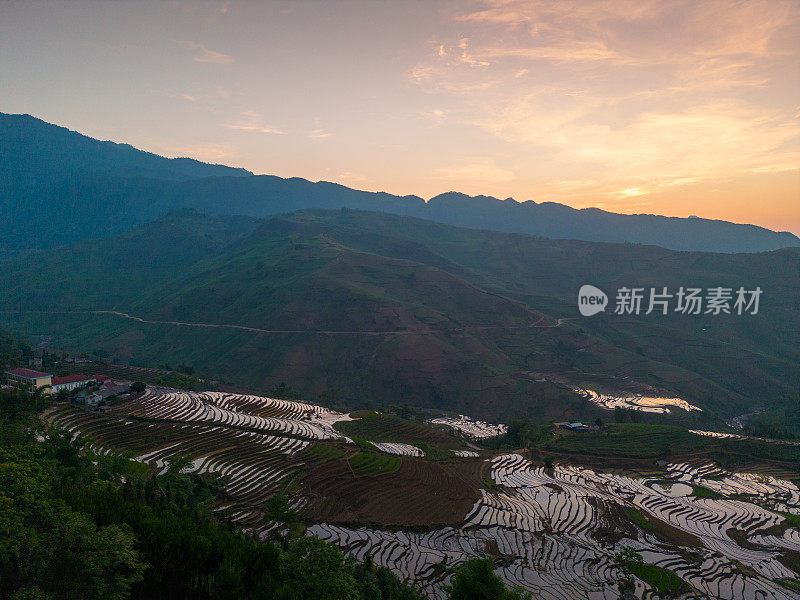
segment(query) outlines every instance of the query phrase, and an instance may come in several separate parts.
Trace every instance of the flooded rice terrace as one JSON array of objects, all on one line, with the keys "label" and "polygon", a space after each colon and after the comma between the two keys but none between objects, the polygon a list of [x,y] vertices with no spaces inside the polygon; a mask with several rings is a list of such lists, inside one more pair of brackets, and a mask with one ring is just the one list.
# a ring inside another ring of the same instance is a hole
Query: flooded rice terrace
[{"label": "flooded rice terrace", "polygon": [[629,393],[617,393],[609,394],[576,387],[570,388],[581,397],[601,408],[609,410],[620,408],[652,413],[667,414],[673,409],[678,408],[689,412],[703,410],[681,398],[673,397],[647,396]]},{"label": "flooded rice terrace", "polygon": [[[625,576],[615,556],[628,547],[639,553],[645,563],[671,570],[689,587],[683,597],[774,600],[800,599],[800,594],[784,581],[797,579],[800,531],[790,520],[800,515],[800,490],[794,483],[764,475],[724,471],[710,464],[665,463],[659,475],[648,478],[599,472],[576,466],[537,467],[520,454],[505,454],[488,459],[490,484],[480,490],[480,497],[453,526],[427,531],[408,531],[342,526],[318,521],[306,533],[338,544],[346,553],[361,559],[368,558],[420,586],[431,598],[444,598],[449,569],[473,557],[492,556],[498,573],[509,585],[518,585],[542,599],[619,599],[618,583]],[[125,451],[162,474],[176,457],[191,459],[182,471],[217,474],[230,501],[217,509],[230,511],[229,517],[245,529],[264,538],[275,525],[266,523],[259,507],[298,473],[305,461],[325,460],[331,444],[353,443],[332,426],[351,417],[313,405],[263,397],[213,392],[186,392],[151,386],[139,399],[101,414],[66,405],[49,416],[52,423],[74,434],[90,436],[96,454]],[[423,451],[409,444],[372,442],[374,448],[412,460]],[[460,418],[449,426],[483,435],[496,426]],[[637,598],[658,598],[646,582],[636,580]],[[454,450],[453,458],[477,460],[473,450]],[[309,501],[301,492],[292,496],[292,505],[299,509]]]},{"label": "flooded rice terrace", "polygon": [[[781,561],[783,550],[800,552],[800,535],[780,512],[800,514],[800,491],[794,483],[765,476],[724,472],[711,465],[668,464],[663,479],[652,480],[602,473],[578,467],[557,467],[551,471],[536,467],[519,454],[508,454],[492,458],[491,478],[498,488],[483,493],[460,527],[417,533],[317,524],[307,533],[334,542],[359,559],[368,558],[421,585],[432,598],[445,598],[442,585],[448,583],[447,568],[470,558],[492,555],[499,566],[496,571],[509,585],[519,585],[543,600],[620,598],[617,583],[624,577],[614,556],[627,546],[636,550],[647,563],[670,569],[694,589],[687,596],[731,599],[798,599],[800,595],[778,582],[797,575]],[[618,516],[623,507],[663,524],[651,532],[634,528]],[[636,595],[640,598],[658,598],[646,583],[636,580]],[[693,494],[695,485],[713,491],[714,498],[699,498]]]}]

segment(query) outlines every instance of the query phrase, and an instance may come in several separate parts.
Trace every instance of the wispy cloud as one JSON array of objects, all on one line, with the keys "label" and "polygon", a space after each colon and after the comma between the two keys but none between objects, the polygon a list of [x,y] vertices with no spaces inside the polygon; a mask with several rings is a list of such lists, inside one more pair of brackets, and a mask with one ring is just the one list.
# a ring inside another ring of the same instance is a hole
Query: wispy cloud
[{"label": "wispy cloud", "polygon": [[190,41],[184,42],[184,44],[187,48],[195,52],[193,60],[197,62],[216,64],[229,64],[234,62],[234,58],[227,54],[208,49],[202,44]]},{"label": "wispy cloud", "polygon": [[419,115],[425,118],[434,120],[439,121],[445,118],[448,114],[446,110],[440,109],[427,109],[419,111]]},{"label": "wispy cloud", "polygon": [[328,131],[322,126],[322,120],[318,117],[314,117],[314,122],[315,128],[308,133],[308,137],[312,139],[317,140],[323,139],[331,137],[332,134]]},{"label": "wispy cloud", "polygon": [[197,100],[197,96],[185,93],[174,93],[169,95],[171,98],[183,100],[191,102],[195,102]]},{"label": "wispy cloud", "polygon": [[[410,80],[425,92],[452,98],[450,120],[481,128],[519,153],[538,157],[526,170],[526,179],[539,181],[536,192],[621,200],[728,178],[743,173],[778,173],[800,163],[800,125],[796,118],[798,97],[788,103],[785,82],[789,66],[800,54],[793,33],[800,27],[800,4],[791,0],[733,3],[722,0],[695,1],[613,0],[586,2],[579,0],[483,0],[450,4],[449,19],[457,26],[430,41],[427,52],[409,72]],[[486,180],[508,181],[512,168],[486,162],[476,165]],[[469,167],[436,170],[441,175],[470,177]]]},{"label": "wispy cloud", "polygon": [[347,184],[362,184],[369,181],[368,177],[362,175],[347,171],[339,174],[338,179],[340,181]]},{"label": "wispy cloud", "polygon": [[[722,0],[704,1],[606,0],[601,2],[532,0],[487,0],[456,5],[449,18],[462,25],[455,39],[432,41],[431,52],[412,69],[414,79],[434,81],[447,90],[461,84],[474,89],[476,78],[487,78],[494,86],[501,86],[523,69],[547,67],[547,63],[592,63],[561,74],[567,76],[588,77],[598,83],[625,75],[619,68],[664,68],[661,86],[669,83],[673,78],[704,81],[716,85],[752,85],[753,71],[762,71],[763,61],[788,52],[796,53],[797,47],[784,39],[781,47],[773,42],[778,34],[797,24],[800,6],[791,0],[776,0],[733,3]],[[491,66],[490,72],[460,71],[458,65]],[[547,80],[560,79],[559,74],[549,71]]]},{"label": "wispy cloud", "polygon": [[266,134],[286,135],[288,133],[264,122],[260,114],[252,110],[248,110],[241,113],[241,118],[234,122],[223,125],[229,129]]},{"label": "wispy cloud", "polygon": [[321,128],[317,128],[310,131],[308,136],[313,139],[324,139],[330,137],[331,133]]}]

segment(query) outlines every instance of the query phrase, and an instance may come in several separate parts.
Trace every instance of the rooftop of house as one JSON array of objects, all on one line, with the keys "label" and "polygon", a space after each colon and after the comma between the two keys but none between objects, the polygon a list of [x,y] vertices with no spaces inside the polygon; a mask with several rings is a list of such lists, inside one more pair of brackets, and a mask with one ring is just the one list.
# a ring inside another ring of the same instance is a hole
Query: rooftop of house
[{"label": "rooftop of house", "polygon": [[24,368],[17,368],[5,372],[8,374],[32,380],[44,378],[51,377],[53,376],[50,374],[41,372],[30,369]]},{"label": "rooftop of house", "polygon": [[104,387],[97,391],[91,395],[95,398],[104,399],[111,395],[123,393],[129,391],[130,386],[125,384],[118,384],[108,385],[108,382]]},{"label": "rooftop of house", "polygon": [[52,380],[52,386],[63,384],[79,382],[86,382],[93,381],[96,379],[83,374],[75,374],[62,377],[54,377]]}]

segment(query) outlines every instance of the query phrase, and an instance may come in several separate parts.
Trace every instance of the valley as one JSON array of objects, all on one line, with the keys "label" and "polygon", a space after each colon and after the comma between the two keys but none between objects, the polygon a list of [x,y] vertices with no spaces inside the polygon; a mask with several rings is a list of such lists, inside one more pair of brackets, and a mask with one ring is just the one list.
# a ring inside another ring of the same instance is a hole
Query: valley
[{"label": "valley", "polygon": [[[796,398],[797,326],[792,303],[800,289],[794,270],[798,258],[795,249],[752,255],[680,254],[656,248],[541,239],[528,236],[462,229],[405,217],[354,211],[310,211],[258,221],[180,212],[118,237],[42,253],[6,264],[0,278],[11,292],[0,297],[0,324],[25,336],[46,335],[54,346],[77,352],[98,351],[116,363],[146,367],[183,363],[232,386],[260,390],[288,384],[305,398],[352,409],[373,401],[464,413],[479,419],[506,421],[521,415],[537,420],[595,420],[606,410],[587,402],[577,390],[626,390],[631,396],[679,398],[702,411],[671,410],[667,418],[703,431],[721,429],[728,418],[752,408],[750,398],[758,398],[762,411],[791,407]],[[755,317],[723,315],[576,318],[574,291],[581,281],[649,284],[656,269],[666,285],[690,280],[701,286],[740,284],[755,287],[762,272],[772,273],[765,309]]]},{"label": "valley", "polygon": [[[14,368],[0,394],[14,436],[35,435],[58,466],[60,498],[115,524],[104,503],[78,504],[81,493],[123,494],[139,514],[179,515],[186,528],[220,527],[255,552],[282,552],[291,565],[317,564],[318,556],[292,555],[318,540],[338,568],[381,578],[389,598],[449,600],[453,583],[477,563],[515,598],[619,600],[642,599],[790,600],[800,598],[800,416],[798,404],[800,249],[794,236],[731,223],[611,213],[450,193],[429,200],[363,192],[327,183],[254,175],[244,170],[152,155],[0,114],[0,133],[12,132],[14,142],[0,147],[4,223],[44,223],[36,238],[27,226],[0,230],[0,362]],[[653,310],[653,291],[669,291],[760,290],[757,310]],[[583,317],[577,295],[591,285],[596,303],[623,290],[652,291],[642,311],[604,310]],[[175,589],[221,589],[227,575],[203,580],[190,573]],[[53,162],[16,160],[22,146],[39,148]],[[50,380],[56,393],[19,389],[19,385]],[[37,406],[43,431],[17,418]],[[141,539],[151,539],[153,529],[129,515]],[[113,381],[136,382],[136,391],[119,391]],[[291,575],[287,584],[301,588],[308,577]],[[93,485],[84,491],[75,464]],[[285,565],[270,572],[286,579]],[[159,551],[144,544],[152,562]]]},{"label": "valley", "polygon": [[603,0],[433,0],[419,1],[171,0],[164,2],[0,0],[0,600],[800,600],[800,85],[800,0]]}]

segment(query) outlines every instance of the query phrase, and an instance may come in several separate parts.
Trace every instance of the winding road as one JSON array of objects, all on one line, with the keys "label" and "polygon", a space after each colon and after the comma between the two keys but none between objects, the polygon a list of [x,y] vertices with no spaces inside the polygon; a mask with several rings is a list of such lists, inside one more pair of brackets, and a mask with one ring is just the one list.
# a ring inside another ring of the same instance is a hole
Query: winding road
[{"label": "winding road", "polygon": [[[4,313],[13,313],[72,314],[107,314],[147,324],[229,329],[268,334],[297,334],[312,333],[324,335],[369,335],[374,336],[435,333],[435,329],[418,329],[374,331],[364,330],[353,331],[296,329],[265,329],[234,324],[222,324],[158,320],[150,320],[123,312],[112,310],[89,310],[77,311],[0,311]],[[541,317],[539,321],[535,324],[527,326],[512,325],[508,326],[495,325],[464,327],[456,329],[456,331],[470,331],[496,329],[545,328],[554,328],[562,326],[564,322],[575,318],[559,318],[556,324],[544,324],[545,318]]]}]

